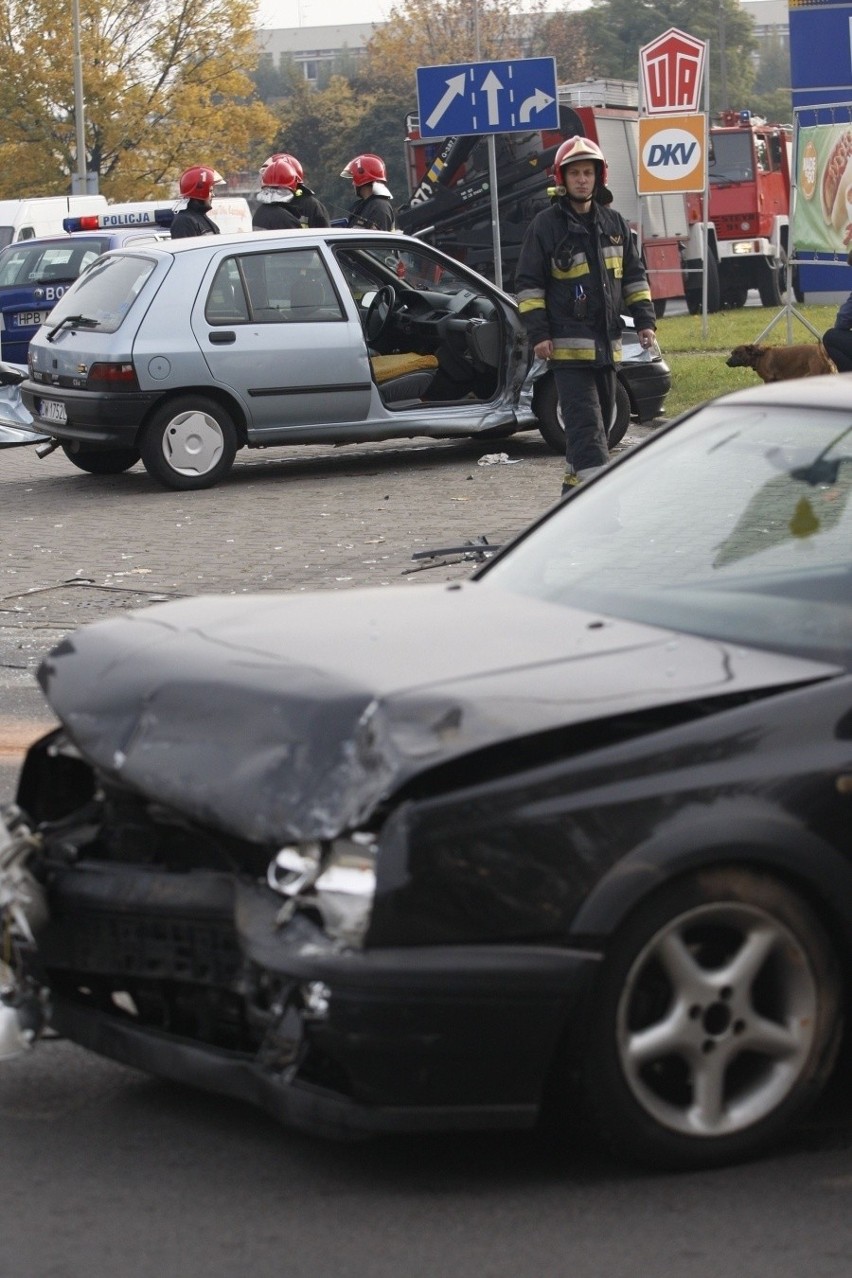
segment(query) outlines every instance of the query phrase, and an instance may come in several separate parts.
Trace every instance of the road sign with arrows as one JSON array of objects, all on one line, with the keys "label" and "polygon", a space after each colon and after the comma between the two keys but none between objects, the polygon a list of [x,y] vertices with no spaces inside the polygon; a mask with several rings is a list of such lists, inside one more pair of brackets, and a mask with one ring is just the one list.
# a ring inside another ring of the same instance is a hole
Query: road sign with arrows
[{"label": "road sign with arrows", "polygon": [[439,137],[527,131],[558,128],[558,109],[555,60],[549,57],[426,67],[416,69],[420,137]]}]

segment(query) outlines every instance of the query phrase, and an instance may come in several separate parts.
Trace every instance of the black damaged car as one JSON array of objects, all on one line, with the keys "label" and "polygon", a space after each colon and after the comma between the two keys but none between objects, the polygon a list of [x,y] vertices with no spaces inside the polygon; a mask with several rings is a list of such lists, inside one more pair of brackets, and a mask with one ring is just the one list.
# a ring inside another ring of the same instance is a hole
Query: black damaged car
[{"label": "black damaged car", "polygon": [[32,1043],[43,1024],[107,1057],[256,1103],[287,1123],[324,1134],[530,1126],[582,1111],[617,1152],[660,1166],[705,1166],[751,1155],[787,1132],[829,1078],[844,1029],[852,937],[852,389],[842,376],[755,388],[709,404],[638,447],[550,512],[464,583],[284,596],[199,597],[120,616],[73,633],[43,662],[39,681],[62,726],[30,749],[0,844],[0,891],[8,964],[0,1037],[5,1055]]}]

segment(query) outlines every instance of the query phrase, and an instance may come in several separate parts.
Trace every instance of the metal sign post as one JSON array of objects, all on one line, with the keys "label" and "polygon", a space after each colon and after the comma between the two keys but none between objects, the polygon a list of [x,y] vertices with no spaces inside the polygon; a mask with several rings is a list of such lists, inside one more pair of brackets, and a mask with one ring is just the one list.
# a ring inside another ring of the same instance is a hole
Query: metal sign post
[{"label": "metal sign post", "polygon": [[[670,28],[652,42],[640,48],[639,57],[643,115],[650,117],[640,121],[640,137],[643,141],[637,183],[640,194],[661,190],[661,184],[671,190],[701,192],[703,214],[702,281],[702,334],[706,338],[707,328],[709,228],[708,213],[707,160],[709,149],[709,78],[704,73],[709,44],[675,28]],[[702,81],[704,86],[704,121],[698,115]],[[654,157],[658,176],[651,173],[651,161]]]},{"label": "metal sign post", "polygon": [[502,261],[499,230],[495,134],[559,128],[555,59],[538,58],[417,68],[417,86],[420,137],[443,138],[452,135],[488,135],[492,230],[494,246],[495,282],[502,288]]}]

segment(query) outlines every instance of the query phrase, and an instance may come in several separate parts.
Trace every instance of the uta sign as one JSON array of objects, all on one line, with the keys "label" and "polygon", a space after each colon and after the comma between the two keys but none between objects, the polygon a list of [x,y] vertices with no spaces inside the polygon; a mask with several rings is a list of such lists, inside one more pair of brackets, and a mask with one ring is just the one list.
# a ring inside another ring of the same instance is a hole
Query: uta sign
[{"label": "uta sign", "polygon": [[698,112],[707,44],[675,28],[671,28],[658,38],[640,49],[640,66],[644,95],[644,107],[648,114],[682,114]]}]

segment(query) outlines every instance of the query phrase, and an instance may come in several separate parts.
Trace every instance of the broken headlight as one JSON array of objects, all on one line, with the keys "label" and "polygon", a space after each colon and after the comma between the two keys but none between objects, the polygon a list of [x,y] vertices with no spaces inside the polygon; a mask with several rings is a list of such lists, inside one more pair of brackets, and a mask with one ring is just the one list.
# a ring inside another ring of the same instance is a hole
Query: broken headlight
[{"label": "broken headlight", "polygon": [[313,842],[285,846],[279,850],[268,867],[267,880],[270,887],[289,899],[279,914],[279,921],[286,922],[296,909],[307,909],[319,913],[324,929],[332,939],[357,947],[361,945],[369,924],[376,883],[375,866],[377,849],[373,835],[357,833],[347,838],[336,839],[326,846]]}]

